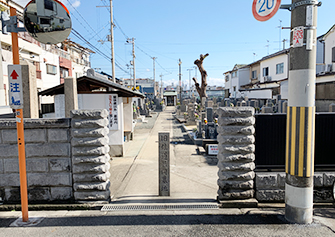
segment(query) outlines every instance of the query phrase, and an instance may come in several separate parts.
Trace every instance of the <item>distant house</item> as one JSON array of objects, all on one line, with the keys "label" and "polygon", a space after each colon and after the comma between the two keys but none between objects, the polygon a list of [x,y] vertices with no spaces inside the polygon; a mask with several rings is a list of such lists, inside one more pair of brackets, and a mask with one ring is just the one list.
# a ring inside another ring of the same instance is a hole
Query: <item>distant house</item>
[{"label": "distant house", "polygon": [[242,69],[243,70],[238,70],[241,68],[247,65],[243,64],[235,64],[234,68],[230,71],[224,73],[225,77],[225,94],[229,95],[230,98],[239,98],[241,97],[241,93],[239,91],[241,84],[243,85],[244,81],[243,79],[246,78],[242,75],[244,74],[246,70]]},{"label": "distant house", "polygon": [[321,63],[317,64],[316,87],[316,99],[317,111],[328,111],[329,104],[334,103],[335,99],[335,65],[335,25],[333,25],[327,33],[323,35],[318,38],[318,49],[317,58]]},{"label": "distant house", "polygon": [[[245,66],[239,69],[240,73],[241,88],[239,90],[242,96],[243,97],[247,97],[251,99],[271,99],[275,96],[281,94],[283,99],[287,99],[287,86],[289,67],[288,69],[289,53],[289,49],[286,49],[264,57],[260,60]],[[246,70],[247,74],[241,70]]]}]

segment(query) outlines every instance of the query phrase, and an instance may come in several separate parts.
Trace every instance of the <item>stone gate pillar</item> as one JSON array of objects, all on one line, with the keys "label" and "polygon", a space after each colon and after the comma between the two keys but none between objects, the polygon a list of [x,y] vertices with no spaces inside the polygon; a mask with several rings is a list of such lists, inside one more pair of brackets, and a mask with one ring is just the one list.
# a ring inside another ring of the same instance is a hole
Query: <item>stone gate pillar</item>
[{"label": "stone gate pillar", "polygon": [[108,121],[107,117],[108,113],[105,109],[102,110],[98,109],[96,110],[75,110],[71,111],[72,123],[72,130],[71,128],[72,138],[71,142],[72,150],[73,176],[73,185],[75,201],[79,203],[86,203],[90,202],[97,203],[108,203],[110,198],[110,193],[109,189],[110,185],[109,177],[110,175],[109,170],[110,166],[109,162],[110,158],[109,153],[109,140],[108,136],[109,130],[107,127]]},{"label": "stone gate pillar", "polygon": [[255,167],[254,159],[255,161],[254,128],[255,121],[254,114],[254,108],[250,107],[221,107],[219,110],[219,121],[218,135],[217,139],[219,143],[218,164],[219,169],[218,174],[219,178],[218,183],[219,188],[218,193],[218,200],[222,205],[234,203],[237,207],[257,205],[257,201],[254,198],[254,180],[255,175],[254,171]]}]

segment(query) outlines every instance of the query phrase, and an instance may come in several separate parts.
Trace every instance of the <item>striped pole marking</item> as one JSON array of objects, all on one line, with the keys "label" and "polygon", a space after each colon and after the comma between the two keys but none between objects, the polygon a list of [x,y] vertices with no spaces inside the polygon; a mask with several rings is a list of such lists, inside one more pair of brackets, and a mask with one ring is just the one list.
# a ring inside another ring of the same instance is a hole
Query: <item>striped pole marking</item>
[{"label": "striped pole marking", "polygon": [[315,122],[315,107],[288,107],[287,118],[286,145],[286,173],[294,176],[303,177],[312,177],[314,174],[314,144]]}]

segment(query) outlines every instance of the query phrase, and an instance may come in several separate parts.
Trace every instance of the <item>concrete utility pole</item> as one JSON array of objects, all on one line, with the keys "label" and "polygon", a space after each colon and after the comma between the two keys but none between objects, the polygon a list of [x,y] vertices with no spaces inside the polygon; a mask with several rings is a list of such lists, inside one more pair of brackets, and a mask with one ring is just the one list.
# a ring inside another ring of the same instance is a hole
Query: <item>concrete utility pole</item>
[{"label": "concrete utility pole", "polygon": [[156,91],[155,76],[155,60],[158,58],[156,57],[152,57],[153,61],[153,76],[154,90],[154,96],[156,96]]},{"label": "concrete utility pole", "polygon": [[178,62],[179,68],[179,95],[180,105],[181,103],[181,98],[182,100],[181,95],[181,89],[182,91],[181,86],[181,74],[182,76],[181,71],[181,66],[182,62],[180,58],[179,60],[179,64]]},{"label": "concrete utility pole", "polygon": [[111,24],[111,31],[110,29],[111,37],[111,51],[112,61],[111,59],[112,67],[112,81],[115,82],[116,82],[115,71],[115,65],[114,48],[114,32],[113,27],[114,29],[113,16],[113,7],[112,0],[110,0],[110,8]]},{"label": "concrete utility pole", "polygon": [[161,79],[161,89],[160,87],[161,95],[162,100],[164,98],[163,95],[163,84],[162,77],[163,79],[163,74],[160,75]]},{"label": "concrete utility pole", "polygon": [[188,72],[189,70],[189,96],[191,99],[191,71],[194,69],[187,69]]},{"label": "concrete utility pole", "polygon": [[292,0],[292,5],[286,5],[286,9],[291,9],[291,45],[290,56],[289,87],[287,121],[286,158],[285,212],[285,218],[289,221],[294,223],[305,224],[312,222],[313,214],[313,186],[314,164],[315,117],[315,89],[316,67],[316,38],[317,16],[317,6],[320,6],[317,0],[308,1]]},{"label": "concrete utility pole", "polygon": [[135,57],[136,59],[135,52],[135,38],[130,39],[129,37],[126,42],[129,44],[131,43],[132,45],[132,53],[133,59],[132,63],[133,69],[133,81],[134,89],[136,89],[136,82],[135,67]]}]

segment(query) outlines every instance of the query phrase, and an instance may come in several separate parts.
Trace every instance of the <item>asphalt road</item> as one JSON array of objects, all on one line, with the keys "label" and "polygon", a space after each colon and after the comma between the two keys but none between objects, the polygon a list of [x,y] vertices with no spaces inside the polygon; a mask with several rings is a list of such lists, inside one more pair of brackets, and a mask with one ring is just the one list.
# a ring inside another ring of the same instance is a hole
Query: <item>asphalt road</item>
[{"label": "asphalt road", "polygon": [[[221,214],[217,213],[201,214],[193,212],[160,211],[160,212],[119,213],[109,212],[104,213],[96,211],[79,212],[73,211],[64,215],[54,216],[55,212],[51,213],[36,226],[30,227],[8,227],[8,224],[15,219],[0,219],[1,226],[0,230],[1,236],[62,236],[249,236],[306,236],[319,237],[335,236],[334,232],[326,226],[318,222],[308,225],[300,225],[288,224],[285,220],[283,214],[273,214],[265,213],[253,214],[248,212],[244,214]],[[221,213],[226,213],[222,209]]]}]

